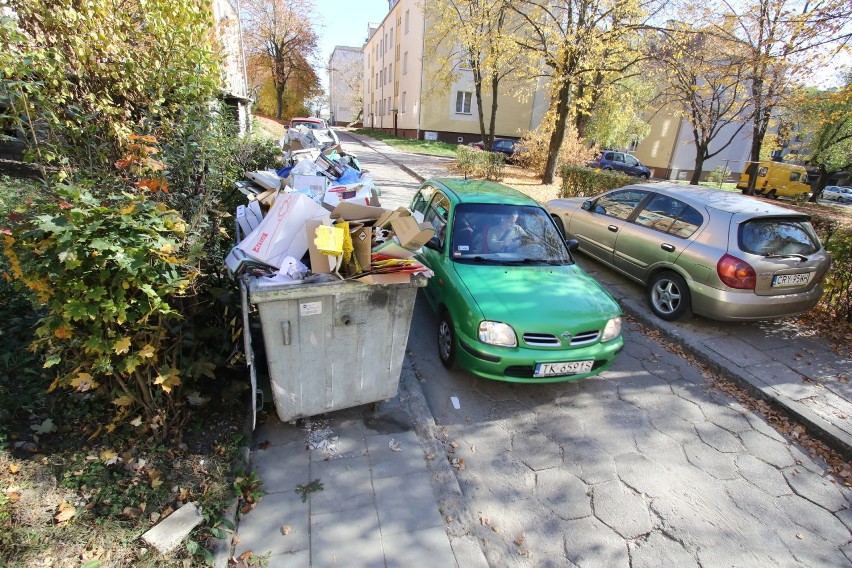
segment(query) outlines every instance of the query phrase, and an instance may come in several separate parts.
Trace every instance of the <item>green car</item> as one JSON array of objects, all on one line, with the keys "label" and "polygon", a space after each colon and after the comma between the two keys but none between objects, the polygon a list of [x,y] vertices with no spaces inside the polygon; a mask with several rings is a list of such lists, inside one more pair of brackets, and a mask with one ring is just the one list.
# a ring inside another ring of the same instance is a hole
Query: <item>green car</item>
[{"label": "green car", "polygon": [[423,183],[410,205],[414,217],[434,227],[435,235],[416,257],[434,272],[423,292],[438,316],[438,349],[442,364],[451,369],[455,364],[480,377],[513,382],[542,383],[581,379],[607,369],[623,346],[621,331],[621,311],[616,301],[573,261],[569,248],[576,248],[576,240],[566,244],[547,211],[530,197],[499,183],[474,180],[436,179]]}]

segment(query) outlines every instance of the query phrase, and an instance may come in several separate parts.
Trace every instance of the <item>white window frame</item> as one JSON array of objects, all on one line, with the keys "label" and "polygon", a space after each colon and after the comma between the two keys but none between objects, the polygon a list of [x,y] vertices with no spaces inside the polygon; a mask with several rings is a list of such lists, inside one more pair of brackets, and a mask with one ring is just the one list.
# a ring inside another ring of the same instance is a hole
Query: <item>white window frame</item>
[{"label": "white window frame", "polygon": [[473,93],[468,91],[456,91],[455,114],[461,114],[468,115],[472,114],[471,110]]}]

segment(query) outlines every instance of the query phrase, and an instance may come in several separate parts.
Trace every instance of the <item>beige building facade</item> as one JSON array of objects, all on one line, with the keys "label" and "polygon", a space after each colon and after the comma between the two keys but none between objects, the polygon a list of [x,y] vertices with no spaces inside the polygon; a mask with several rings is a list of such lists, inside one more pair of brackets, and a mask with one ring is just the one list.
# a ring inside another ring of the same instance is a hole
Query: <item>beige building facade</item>
[{"label": "beige building facade", "polygon": [[[364,59],[363,126],[410,138],[436,140],[454,143],[466,143],[481,140],[478,112],[471,70],[460,69],[454,82],[447,87],[434,88],[427,78],[438,54],[426,52],[425,36],[428,32],[428,25],[419,0],[390,0],[388,14],[381,23],[369,25],[368,38],[363,48]],[[548,102],[536,93],[523,102],[512,96],[499,95],[495,134],[500,137],[519,138],[523,132],[535,127],[543,114],[543,110],[535,110]],[[484,108],[490,108],[490,99],[484,99]],[[507,86],[506,92],[515,92]]]}]

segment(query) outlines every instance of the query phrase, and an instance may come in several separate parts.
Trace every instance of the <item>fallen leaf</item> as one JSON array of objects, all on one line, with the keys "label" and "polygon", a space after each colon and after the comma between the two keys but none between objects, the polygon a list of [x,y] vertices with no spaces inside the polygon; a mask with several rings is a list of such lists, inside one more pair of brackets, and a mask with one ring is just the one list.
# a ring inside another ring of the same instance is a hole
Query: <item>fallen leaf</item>
[{"label": "fallen leaf", "polygon": [[390,449],[395,452],[397,452],[401,451],[400,443],[396,441],[393,439],[391,439],[388,444],[389,449]]},{"label": "fallen leaf", "polygon": [[489,525],[490,523],[490,519],[488,516],[482,515],[480,517],[480,523],[485,526]]},{"label": "fallen leaf", "polygon": [[9,466],[9,472],[13,474],[17,473],[20,469],[20,465],[16,463],[11,463]]},{"label": "fallen leaf", "polygon": [[73,518],[77,509],[66,502],[63,502],[58,509],[58,514],[54,516],[54,520],[58,523],[66,522]]},{"label": "fallen leaf", "polygon": [[522,532],[513,542],[515,545],[520,546],[524,543],[525,539],[525,533]]},{"label": "fallen leaf", "polygon": [[143,512],[140,508],[127,506],[123,509],[122,514],[126,517],[132,519],[140,518]]},{"label": "fallen leaf", "polygon": [[435,454],[434,453],[430,453],[426,455],[426,459],[432,461],[430,460],[434,460],[435,456]]},{"label": "fallen leaf", "polygon": [[270,446],[270,442],[268,440],[259,444],[259,448],[263,450],[265,450]]},{"label": "fallen leaf", "polygon": [[280,530],[281,530],[282,535],[287,536],[291,531],[291,527],[288,525],[283,525]]}]

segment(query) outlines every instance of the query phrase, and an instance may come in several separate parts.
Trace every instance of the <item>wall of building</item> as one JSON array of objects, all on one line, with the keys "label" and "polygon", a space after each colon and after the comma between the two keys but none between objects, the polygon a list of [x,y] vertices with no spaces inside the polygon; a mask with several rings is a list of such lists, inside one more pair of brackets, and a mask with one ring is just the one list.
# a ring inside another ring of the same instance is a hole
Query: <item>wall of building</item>
[{"label": "wall of building", "polygon": [[329,59],[329,119],[331,124],[345,126],[352,122],[358,114],[357,110],[352,108],[353,99],[352,88],[360,88],[363,81],[361,75],[363,71],[362,52],[360,47],[336,46]]}]

